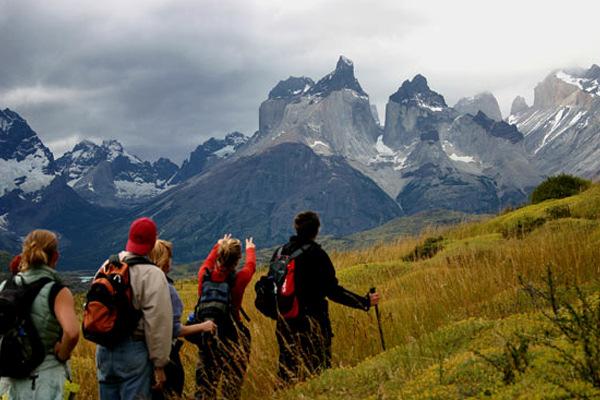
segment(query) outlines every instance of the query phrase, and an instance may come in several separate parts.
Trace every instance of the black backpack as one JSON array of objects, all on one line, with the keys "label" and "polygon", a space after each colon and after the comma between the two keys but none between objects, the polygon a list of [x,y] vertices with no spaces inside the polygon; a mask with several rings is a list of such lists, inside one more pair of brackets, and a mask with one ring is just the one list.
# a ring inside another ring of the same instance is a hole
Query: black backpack
[{"label": "black backpack", "polygon": [[6,281],[4,288],[0,292],[0,376],[21,379],[29,377],[34,370],[40,365],[46,356],[46,352],[42,341],[33,323],[31,316],[31,306],[41,289],[54,279],[45,277],[26,285],[23,280],[19,286],[16,281],[17,277],[15,276]]},{"label": "black backpack", "polygon": [[234,329],[233,322],[233,312],[231,291],[235,281],[235,272],[233,272],[222,282],[214,282],[211,277],[213,271],[207,268],[203,276],[202,287],[202,293],[196,304],[194,311],[194,320],[191,324],[200,323],[209,320],[214,321],[218,328],[220,334],[226,334]]},{"label": "black backpack", "polygon": [[305,244],[290,255],[282,255],[283,247],[280,247],[270,263],[267,275],[261,277],[255,285],[256,298],[255,303],[256,308],[263,314],[272,319],[277,320],[279,316],[287,319],[297,317],[299,314],[298,301],[295,292],[294,271],[295,273],[295,259],[310,248],[312,244]]}]

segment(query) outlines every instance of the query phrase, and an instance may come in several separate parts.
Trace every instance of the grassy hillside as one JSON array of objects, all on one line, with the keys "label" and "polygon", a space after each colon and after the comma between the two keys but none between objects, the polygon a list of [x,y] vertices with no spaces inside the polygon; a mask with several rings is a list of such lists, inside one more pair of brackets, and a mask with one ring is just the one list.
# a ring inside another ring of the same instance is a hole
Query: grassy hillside
[{"label": "grassy hillside", "polygon": [[[244,306],[251,316],[252,346],[251,364],[244,388],[244,398],[316,399],[459,398],[598,398],[600,392],[594,385],[594,374],[600,371],[599,361],[600,331],[597,324],[600,287],[600,186],[595,185],[587,191],[574,197],[537,204],[481,221],[466,223],[442,230],[431,230],[419,237],[388,239],[386,244],[348,251],[331,252],[340,282],[349,289],[364,293],[372,286],[377,286],[384,297],[380,308],[388,351],[382,353],[374,313],[366,313],[335,305],[330,306],[334,332],[334,368],[315,378],[285,391],[274,392],[277,354],[273,323],[260,315],[253,307],[254,295],[251,284],[246,293]],[[77,349],[73,361],[74,375],[81,385],[81,398],[93,398],[95,394],[93,346],[84,341]],[[197,356],[193,347],[186,344],[182,352],[187,374],[186,392],[193,394],[193,372]],[[192,281],[178,281],[177,285],[188,311],[194,306],[196,286]],[[539,297],[551,291],[558,314],[553,314],[551,304]],[[548,266],[553,273],[553,292],[548,288],[547,277]],[[440,241],[424,247],[427,237],[441,237]],[[572,304],[573,315],[565,306]],[[413,254],[433,256],[420,258]]]}]

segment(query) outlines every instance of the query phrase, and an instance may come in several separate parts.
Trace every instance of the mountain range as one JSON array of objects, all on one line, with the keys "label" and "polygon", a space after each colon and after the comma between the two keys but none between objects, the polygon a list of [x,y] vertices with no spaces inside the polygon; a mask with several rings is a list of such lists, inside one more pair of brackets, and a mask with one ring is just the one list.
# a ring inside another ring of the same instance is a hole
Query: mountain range
[{"label": "mountain range", "polygon": [[0,247],[17,252],[20,238],[32,228],[45,227],[60,232],[65,267],[86,268],[97,266],[110,252],[118,251],[125,240],[129,222],[138,215],[149,215],[157,221],[161,236],[174,241],[176,261],[200,259],[219,235],[230,231],[241,237],[253,235],[261,245],[270,246],[285,240],[291,232],[291,220],[299,210],[314,209],[322,215],[324,233],[337,236],[374,228],[394,218],[439,209],[471,213],[490,213],[525,202],[532,189],[547,175],[566,172],[593,178],[600,173],[598,129],[599,125],[600,68],[595,65],[588,70],[554,71],[535,88],[535,101],[530,108],[521,96],[514,100],[510,116],[503,120],[496,98],[488,92],[465,98],[450,107],[442,95],[432,90],[422,74],[406,80],[390,95],[385,112],[385,124],[381,126],[367,94],[355,76],[353,62],[341,55],[333,71],[316,81],[307,77],[290,77],[277,83],[259,107],[259,129],[250,137],[238,132],[200,144],[180,166],[163,157],[151,163],[127,152],[119,142],[107,139],[100,144],[85,140],[57,159],[22,117],[12,110],[0,111],[0,232]]}]

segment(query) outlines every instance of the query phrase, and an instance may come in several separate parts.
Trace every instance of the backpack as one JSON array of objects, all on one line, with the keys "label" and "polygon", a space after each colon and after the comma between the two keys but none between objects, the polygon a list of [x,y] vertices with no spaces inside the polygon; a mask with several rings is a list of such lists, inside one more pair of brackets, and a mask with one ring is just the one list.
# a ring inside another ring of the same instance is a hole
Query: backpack
[{"label": "backpack", "polygon": [[228,327],[232,322],[232,316],[233,310],[231,305],[232,301],[231,292],[235,279],[235,272],[231,273],[223,282],[216,282],[211,279],[212,272],[210,269],[206,269],[202,283],[202,292],[194,310],[195,318],[195,322],[202,322],[210,319],[216,323],[220,331],[222,327]]},{"label": "backpack", "polygon": [[290,255],[282,255],[283,247],[279,248],[275,256],[270,262],[268,274],[262,277],[255,285],[256,296],[255,305],[260,312],[271,319],[277,320],[279,315],[285,319],[290,319],[298,317],[300,310],[298,300],[295,291],[295,259],[304,252],[310,248],[311,244],[306,244],[295,251]]},{"label": "backpack", "polygon": [[83,334],[86,339],[110,349],[132,335],[142,315],[142,311],[134,309],[133,302],[133,293],[130,281],[130,268],[137,264],[153,264],[146,257],[131,257],[121,261],[118,255],[112,255],[96,274],[87,293],[84,307],[82,327]]},{"label": "backpack", "polygon": [[31,310],[32,304],[42,288],[54,279],[46,277],[39,279],[27,285],[22,281],[20,286],[16,281],[17,277],[15,276],[6,282],[4,287],[0,293],[0,376],[21,379],[29,377],[34,370],[41,364],[46,355],[46,350],[39,334],[33,323],[31,316]]}]

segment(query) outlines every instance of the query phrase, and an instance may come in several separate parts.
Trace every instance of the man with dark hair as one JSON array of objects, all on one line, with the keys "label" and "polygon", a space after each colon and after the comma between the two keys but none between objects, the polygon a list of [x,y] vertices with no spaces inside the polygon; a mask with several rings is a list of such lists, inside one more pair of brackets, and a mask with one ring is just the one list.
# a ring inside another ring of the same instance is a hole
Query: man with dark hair
[{"label": "man with dark hair", "polygon": [[371,306],[379,303],[379,293],[372,293],[362,296],[350,292],[339,285],[332,262],[327,254],[315,241],[319,233],[320,221],[317,212],[305,211],[297,215],[294,220],[296,235],[291,237],[289,242],[278,249],[274,254],[272,260],[278,257],[294,255],[294,288],[299,310],[297,316],[290,318],[280,317],[277,322],[276,334],[279,348],[279,376],[284,384],[304,379],[306,374],[313,375],[331,366],[331,343],[333,335],[329,315],[327,298],[337,303],[354,308],[368,311]]}]

